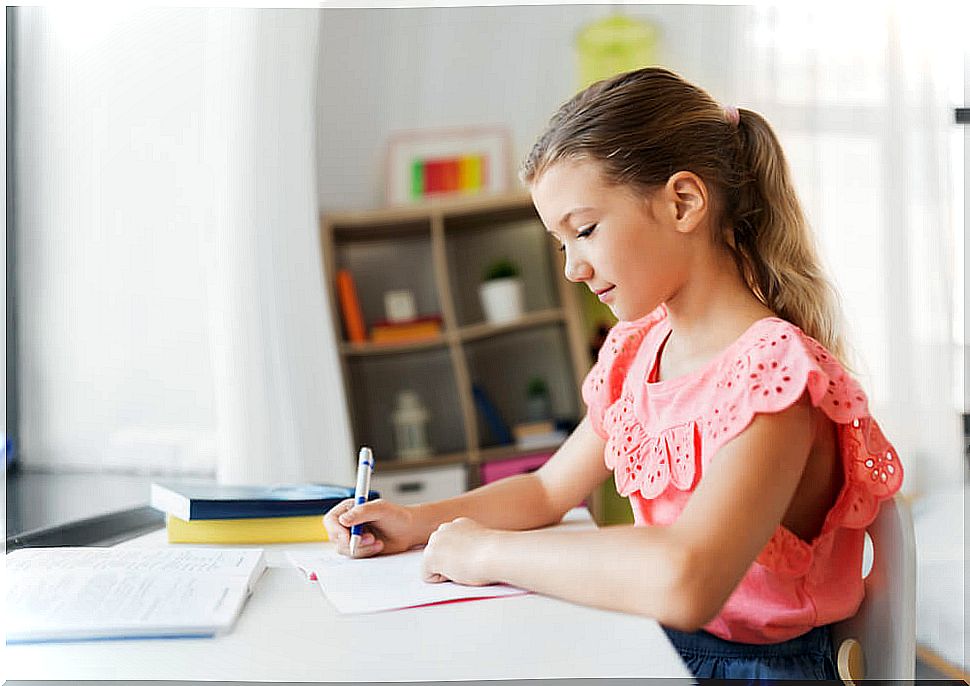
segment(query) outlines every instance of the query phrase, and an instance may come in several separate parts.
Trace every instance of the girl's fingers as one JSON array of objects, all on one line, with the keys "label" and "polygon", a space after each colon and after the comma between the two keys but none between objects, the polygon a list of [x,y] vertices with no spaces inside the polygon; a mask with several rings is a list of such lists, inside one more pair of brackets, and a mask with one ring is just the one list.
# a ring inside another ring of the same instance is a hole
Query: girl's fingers
[{"label": "girl's fingers", "polygon": [[347,499],[334,506],[323,518],[323,522],[325,527],[329,533],[334,534],[338,528],[342,526],[339,520],[339,517],[354,506],[354,499]]},{"label": "girl's fingers", "polygon": [[[383,548],[383,541],[376,540],[371,537],[371,543],[363,543],[363,537],[362,542],[357,548],[355,557],[359,558],[370,557],[379,554]],[[349,546],[346,553],[349,557]]]},{"label": "girl's fingers", "polygon": [[332,508],[327,514],[327,518],[336,519],[344,513],[354,507],[355,501],[352,499],[345,499]]},{"label": "girl's fingers", "polygon": [[380,501],[372,501],[355,506],[351,499],[351,507],[340,513],[337,518],[340,523],[345,526],[351,526],[356,524],[360,524],[375,520],[379,517],[381,506],[377,503]]},{"label": "girl's fingers", "polygon": [[[384,543],[369,532],[365,532],[362,536],[357,548],[357,557],[363,557],[377,554],[383,550]],[[337,550],[338,554],[350,557],[350,536],[345,529],[335,536],[334,542],[337,544]]]}]

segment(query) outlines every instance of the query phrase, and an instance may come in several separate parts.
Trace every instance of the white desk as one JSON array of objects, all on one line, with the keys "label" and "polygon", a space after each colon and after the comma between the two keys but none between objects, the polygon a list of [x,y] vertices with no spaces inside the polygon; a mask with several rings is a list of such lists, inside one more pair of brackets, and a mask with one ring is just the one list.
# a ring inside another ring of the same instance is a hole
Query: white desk
[{"label": "white desk", "polygon": [[[318,588],[286,563],[283,551],[309,544],[258,546],[267,550],[270,565],[230,633],[210,639],[169,639],[5,646],[3,676],[7,679],[54,680],[116,680],[325,681],[354,682],[565,678],[692,677],[656,621],[625,614],[596,610],[536,594],[449,604],[367,615],[339,615]],[[129,546],[166,545],[162,529],[120,545]]]}]

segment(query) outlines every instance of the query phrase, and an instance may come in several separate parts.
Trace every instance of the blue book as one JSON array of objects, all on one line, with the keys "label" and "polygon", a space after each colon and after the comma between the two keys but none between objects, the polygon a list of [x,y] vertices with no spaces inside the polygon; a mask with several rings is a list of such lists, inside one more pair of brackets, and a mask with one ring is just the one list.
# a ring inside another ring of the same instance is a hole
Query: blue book
[{"label": "blue book", "polygon": [[[186,521],[218,519],[234,519],[323,515],[340,502],[354,496],[354,488],[327,484],[255,485],[227,485],[208,480],[175,480],[152,483],[150,506]],[[376,491],[370,491],[368,501],[380,497]]]},{"label": "blue book", "polygon": [[472,384],[472,390],[474,399],[479,411],[491,433],[498,444],[511,444],[514,440],[512,435],[507,425],[483,388],[477,384]]}]

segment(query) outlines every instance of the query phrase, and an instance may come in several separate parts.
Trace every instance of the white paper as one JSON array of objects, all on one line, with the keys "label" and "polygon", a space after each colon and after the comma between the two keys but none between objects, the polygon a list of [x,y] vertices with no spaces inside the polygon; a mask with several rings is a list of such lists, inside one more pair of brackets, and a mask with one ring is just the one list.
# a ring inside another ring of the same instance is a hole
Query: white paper
[{"label": "white paper", "polygon": [[422,579],[422,550],[417,550],[393,555],[359,559],[352,559],[338,554],[334,549],[314,553],[290,552],[288,558],[307,575],[314,574],[322,591],[340,613],[370,613],[472,598],[490,598],[526,594],[525,590],[507,585],[465,586],[451,582],[429,583]]}]

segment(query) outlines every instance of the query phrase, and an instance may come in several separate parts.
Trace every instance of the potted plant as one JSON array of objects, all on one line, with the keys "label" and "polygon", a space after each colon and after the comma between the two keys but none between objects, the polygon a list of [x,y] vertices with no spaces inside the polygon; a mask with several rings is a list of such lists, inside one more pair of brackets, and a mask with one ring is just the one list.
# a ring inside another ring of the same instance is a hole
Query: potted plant
[{"label": "potted plant", "polygon": [[526,410],[529,421],[542,421],[550,418],[551,414],[550,400],[546,381],[541,377],[536,376],[530,379],[527,386],[526,393]]},{"label": "potted plant", "polygon": [[483,274],[483,281],[479,287],[480,298],[486,320],[492,323],[500,323],[510,321],[521,317],[523,310],[523,290],[518,268],[516,264],[507,258],[503,258],[490,264]]}]

